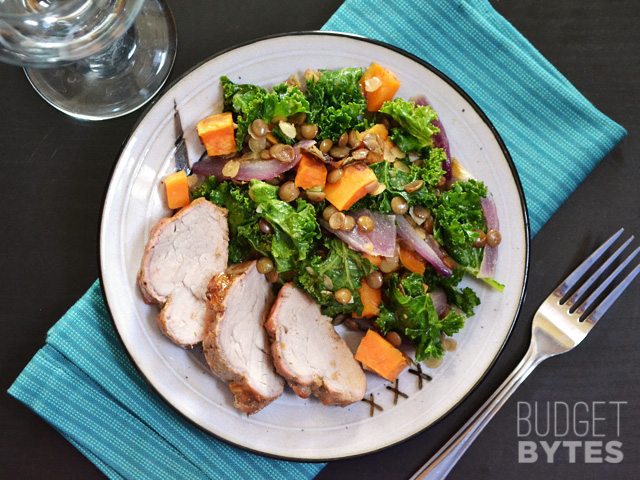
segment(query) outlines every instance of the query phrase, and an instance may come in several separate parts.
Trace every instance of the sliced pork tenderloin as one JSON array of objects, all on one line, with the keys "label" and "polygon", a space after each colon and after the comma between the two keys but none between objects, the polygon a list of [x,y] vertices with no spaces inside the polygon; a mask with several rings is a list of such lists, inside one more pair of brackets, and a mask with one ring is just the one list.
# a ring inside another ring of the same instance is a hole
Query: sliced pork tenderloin
[{"label": "sliced pork tenderloin", "polygon": [[201,342],[205,332],[206,296],[208,283],[214,274],[224,271],[227,265],[228,253],[228,239],[227,210],[218,206],[200,197],[171,217],[160,220],[152,229],[145,249],[137,279],[139,288],[146,303],[151,304],[156,303],[162,307],[157,319],[162,332],[175,343],[184,347],[189,347]]},{"label": "sliced pork tenderloin", "polygon": [[347,405],[362,399],[366,392],[366,376],[345,342],[336,332],[329,317],[322,315],[319,305],[309,296],[289,283],[284,285],[280,291],[265,325],[271,342],[271,350],[275,367],[278,373],[284,377],[291,388],[303,399],[315,394],[326,405]]},{"label": "sliced pork tenderloin", "polygon": [[255,260],[229,267],[226,271],[213,277],[209,285],[208,293],[209,303],[207,329],[203,342],[203,348],[206,360],[214,374],[228,383],[229,388],[235,397],[234,406],[245,413],[252,414],[262,409],[281,395],[284,388],[284,381],[275,371],[269,349],[269,343],[264,324],[274,299],[271,285],[262,274],[258,273]]}]

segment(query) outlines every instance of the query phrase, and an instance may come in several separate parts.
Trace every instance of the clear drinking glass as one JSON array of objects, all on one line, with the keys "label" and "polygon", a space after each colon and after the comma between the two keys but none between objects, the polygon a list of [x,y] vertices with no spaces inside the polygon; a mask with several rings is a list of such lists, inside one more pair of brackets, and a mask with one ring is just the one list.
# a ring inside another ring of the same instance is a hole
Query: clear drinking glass
[{"label": "clear drinking glass", "polygon": [[177,41],[174,18],[164,0],[0,0],[0,61],[25,67],[26,76],[38,93],[54,107],[74,117],[87,120],[99,120],[117,117],[131,112],[150,100],[166,81],[174,61]]}]

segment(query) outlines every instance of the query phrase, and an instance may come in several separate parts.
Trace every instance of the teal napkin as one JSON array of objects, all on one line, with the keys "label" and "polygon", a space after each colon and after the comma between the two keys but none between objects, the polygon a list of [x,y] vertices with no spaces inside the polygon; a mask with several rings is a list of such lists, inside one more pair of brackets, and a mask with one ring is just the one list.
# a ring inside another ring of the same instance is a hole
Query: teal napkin
[{"label": "teal napkin", "polygon": [[[522,180],[534,234],[596,165],[625,135],[624,129],[598,111],[485,0],[399,0],[373,3],[368,0],[347,0],[323,28],[329,30],[350,32],[381,40],[400,47],[433,64],[465,89],[487,114],[507,144]],[[323,465],[281,461],[254,455],[230,446],[206,434],[186,421],[154,393],[132,365],[115,332],[96,282],[48,333],[46,344],[34,357],[8,391],[52,425],[110,478],[162,479],[195,478],[307,479],[316,475]]]},{"label": "teal napkin", "polygon": [[196,427],[177,413],[152,390],[130,361],[117,335],[104,304],[99,282],[97,280],[80,300],[60,319],[48,333],[45,346],[37,353],[11,387],[9,393],[24,403],[58,430],[77,447],[110,478],[161,479],[201,478],[230,479],[299,479],[312,478],[324,465],[281,461],[247,453],[212,437]]}]

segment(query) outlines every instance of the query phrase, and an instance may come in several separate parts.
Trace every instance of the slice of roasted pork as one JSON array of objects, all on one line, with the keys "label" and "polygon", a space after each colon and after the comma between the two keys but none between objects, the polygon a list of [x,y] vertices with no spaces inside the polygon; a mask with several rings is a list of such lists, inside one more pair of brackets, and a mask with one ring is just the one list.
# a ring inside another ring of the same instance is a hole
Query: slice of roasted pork
[{"label": "slice of roasted pork", "polygon": [[202,198],[195,200],[171,217],[160,220],[152,229],[145,249],[137,279],[140,290],[146,303],[158,303],[162,308],[157,318],[158,324],[165,335],[178,345],[188,347],[201,342],[205,332],[206,296],[208,283],[214,274],[221,272],[226,268],[228,255],[228,236],[227,211]]},{"label": "slice of roasted pork", "polygon": [[207,329],[203,342],[203,348],[207,362],[214,373],[228,383],[229,388],[235,397],[234,406],[245,413],[252,414],[262,409],[282,394],[284,387],[284,381],[275,371],[269,349],[269,343],[264,323],[272,305],[274,296],[270,284],[263,275],[258,272],[255,260],[229,267],[226,271],[213,277],[209,285],[208,293],[209,303]]},{"label": "slice of roasted pork", "polygon": [[278,373],[286,379],[290,387],[303,399],[314,393],[324,404],[344,406],[362,399],[366,392],[366,376],[345,342],[336,332],[329,317],[322,315],[319,306],[306,294],[289,283],[284,285],[278,295],[265,326],[270,338],[274,364]]}]

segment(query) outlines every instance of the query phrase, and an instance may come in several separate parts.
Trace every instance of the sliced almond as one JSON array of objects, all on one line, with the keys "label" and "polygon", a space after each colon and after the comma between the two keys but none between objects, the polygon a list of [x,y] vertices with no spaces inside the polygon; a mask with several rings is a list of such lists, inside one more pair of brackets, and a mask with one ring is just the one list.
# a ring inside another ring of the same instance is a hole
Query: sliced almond
[{"label": "sliced almond", "polygon": [[315,144],[310,146],[305,149],[304,150],[320,160],[326,163],[326,159],[324,155],[320,149],[319,149]]},{"label": "sliced almond", "polygon": [[298,78],[297,74],[293,74],[287,79],[286,83],[291,86],[300,88],[303,86],[302,85],[299,78]]},{"label": "sliced almond", "polygon": [[382,85],[382,82],[380,78],[376,76],[375,76],[365,80],[365,91],[369,93],[374,92],[379,89]]},{"label": "sliced almond", "polygon": [[237,160],[229,160],[224,166],[222,170],[222,174],[227,177],[230,178],[235,178],[237,175],[239,171],[240,166],[240,162]]},{"label": "sliced almond", "polygon": [[420,154],[419,154],[415,152],[410,152],[408,155],[408,157],[409,161],[414,162],[420,159]]},{"label": "sliced almond", "polygon": [[375,196],[380,194],[385,191],[386,187],[387,186],[383,183],[379,183],[378,187],[372,192],[371,191],[370,195]]},{"label": "sliced almond", "polygon": [[455,180],[464,181],[469,180],[472,176],[460,163],[454,156],[452,159],[452,176]]},{"label": "sliced almond", "polygon": [[356,160],[363,160],[368,157],[367,156],[369,152],[366,148],[360,148],[351,152],[352,157]]},{"label": "sliced almond", "polygon": [[390,142],[386,142],[384,150],[384,159],[389,162],[392,163],[398,159],[402,159],[406,157],[406,154],[403,152],[395,145]]},{"label": "sliced almond", "polygon": [[304,73],[304,77],[305,81],[318,81],[321,75],[319,71],[311,69],[307,69]]},{"label": "sliced almond", "polygon": [[412,193],[422,188],[424,184],[424,181],[420,179],[417,179],[404,186],[404,190],[408,193]]},{"label": "sliced almond", "polygon": [[393,155],[397,158],[404,159],[406,156],[406,154],[399,149],[395,144],[390,150]]},{"label": "sliced almond", "polygon": [[292,139],[296,137],[296,130],[295,126],[291,123],[283,121],[280,121],[279,124],[280,129],[285,136]]},{"label": "sliced almond", "polygon": [[377,134],[371,133],[367,133],[362,140],[365,146],[370,150],[377,153],[383,153],[383,149],[380,140]]},{"label": "sliced almond", "polygon": [[410,168],[403,162],[401,161],[397,161],[395,162],[394,163],[394,168],[395,168],[400,171],[405,173],[409,173],[410,172]]},{"label": "sliced almond", "polygon": [[378,153],[370,151],[367,154],[366,159],[366,163],[371,164],[377,163],[383,160],[383,156],[379,153]]},{"label": "sliced almond", "polygon": [[240,162],[257,160],[260,156],[259,152],[257,152],[249,151],[241,156],[241,157],[234,159]]}]

